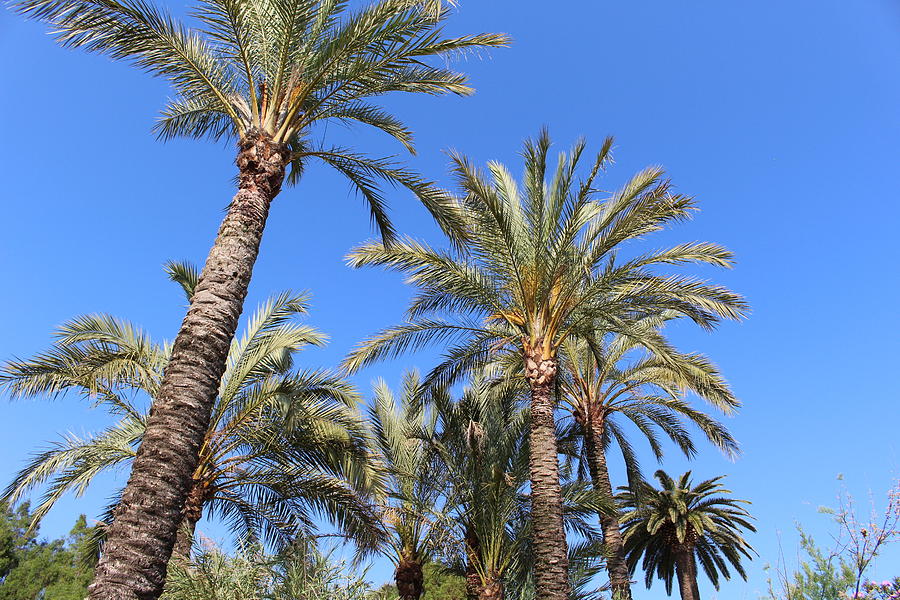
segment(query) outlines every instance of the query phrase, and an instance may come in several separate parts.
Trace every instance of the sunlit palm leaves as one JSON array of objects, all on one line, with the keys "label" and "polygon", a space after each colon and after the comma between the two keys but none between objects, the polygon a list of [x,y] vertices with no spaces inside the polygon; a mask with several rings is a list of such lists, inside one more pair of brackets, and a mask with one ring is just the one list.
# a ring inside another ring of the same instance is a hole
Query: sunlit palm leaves
[{"label": "sunlit palm leaves", "polygon": [[[565,345],[560,379],[562,403],[570,410],[574,418],[565,435],[584,436],[590,426],[600,427],[605,444],[616,443],[621,451],[630,479],[640,481],[639,465],[625,423],[632,425],[648,443],[657,460],[662,460],[663,446],[660,434],[671,441],[688,457],[696,455],[696,447],[687,424],[697,427],[709,441],[730,457],[738,452],[737,442],[722,424],[691,405],[684,395],[693,392],[726,414],[732,413],[740,405],[716,367],[704,356],[694,353],[681,353],[671,347],[660,330],[667,318],[652,315],[632,324],[629,335],[603,335],[601,331],[590,340],[569,340]],[[647,352],[646,347],[652,347],[656,352]]]},{"label": "sunlit palm leaves", "polygon": [[[368,495],[380,486],[380,478],[370,460],[365,428],[356,409],[358,396],[348,381],[328,371],[295,369],[294,357],[304,346],[324,344],[325,336],[295,320],[307,310],[306,296],[285,293],[264,303],[251,318],[244,336],[234,342],[193,483],[201,489],[206,514],[222,518],[241,536],[282,545],[300,532],[312,528],[318,514],[334,520],[346,533],[371,546],[377,541],[377,523],[368,503]],[[124,322],[103,315],[77,318],[61,327],[51,349],[29,360],[9,361],[0,372],[0,382],[13,397],[81,393],[120,418],[106,430],[83,438],[70,434],[35,456],[4,492],[12,502],[47,484],[34,518],[37,522],[66,492],[83,493],[98,474],[125,465],[133,458],[146,426],[147,402],[157,390],[170,348],[152,343],[146,334]],[[169,265],[169,273],[191,296],[196,274],[186,265]]]},{"label": "sunlit palm leaves", "polygon": [[489,163],[487,174],[476,169],[465,156],[453,155],[453,167],[462,196],[456,201],[465,223],[459,245],[448,251],[406,238],[387,248],[375,241],[357,248],[347,258],[352,267],[383,266],[405,273],[419,292],[409,305],[407,322],[386,330],[364,341],[344,362],[351,371],[428,344],[447,344],[446,360],[428,376],[429,383],[453,382],[474,366],[496,356],[503,349],[520,356],[522,347],[541,349],[543,356],[554,357],[568,336],[591,337],[599,327],[627,337],[635,336],[634,319],[663,311],[689,318],[707,329],[723,318],[738,319],[747,311],[744,301],[731,291],[687,275],[660,275],[658,266],[691,263],[731,266],[731,252],[712,243],[690,243],[642,254],[628,260],[616,259],[618,247],[688,217],[695,206],[692,198],[675,193],[659,168],[643,170],[612,196],[601,198],[594,180],[608,163],[612,140],[607,140],[584,179],[575,179],[586,144],[579,142],[570,153],[562,155],[556,170],[548,173],[549,136],[545,133],[524,145],[525,173],[519,185],[501,163]]},{"label": "sunlit palm leaves", "polygon": [[382,379],[375,384],[374,397],[369,412],[373,441],[388,478],[387,495],[384,504],[382,518],[389,535],[387,556],[397,565],[405,559],[425,563],[441,546],[447,536],[438,506],[447,477],[439,468],[436,454],[428,443],[434,432],[435,415],[423,402],[423,389],[417,372],[407,372],[404,377],[402,392],[398,397]]},{"label": "sunlit palm leaves", "polygon": [[21,0],[12,4],[23,15],[49,23],[61,45],[81,48],[127,61],[170,82],[176,95],[163,110],[156,129],[162,139],[179,136],[216,138],[261,135],[290,148],[291,180],[297,180],[309,159],[318,159],[344,175],[369,203],[372,217],[387,241],[394,233],[377,180],[386,180],[412,189],[438,215],[444,200],[427,181],[389,160],[373,159],[351,149],[323,144],[313,127],[329,122],[361,123],[387,133],[412,151],[412,131],[373,100],[390,92],[470,94],[466,76],[447,67],[448,56],[508,44],[507,37],[495,33],[448,37],[441,30],[449,11],[440,0],[382,0],[351,11],[347,0],[199,0],[187,22],[144,0]]}]

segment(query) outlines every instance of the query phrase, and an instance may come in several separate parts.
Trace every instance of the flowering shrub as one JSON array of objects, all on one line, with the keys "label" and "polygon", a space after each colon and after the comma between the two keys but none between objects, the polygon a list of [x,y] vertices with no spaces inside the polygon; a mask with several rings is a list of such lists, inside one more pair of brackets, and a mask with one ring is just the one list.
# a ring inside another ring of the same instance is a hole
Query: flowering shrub
[{"label": "flowering shrub", "polygon": [[885,580],[881,582],[868,581],[863,584],[863,590],[859,593],[858,597],[867,600],[900,600],[900,577],[896,577],[892,580]]}]

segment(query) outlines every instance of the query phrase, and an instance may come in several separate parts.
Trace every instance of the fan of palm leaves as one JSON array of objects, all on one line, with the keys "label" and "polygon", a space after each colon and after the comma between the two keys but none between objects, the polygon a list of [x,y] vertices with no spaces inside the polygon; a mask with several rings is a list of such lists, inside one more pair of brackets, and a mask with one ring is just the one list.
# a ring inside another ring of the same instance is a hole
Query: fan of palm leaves
[{"label": "fan of palm leaves", "polygon": [[753,549],[744,538],[741,530],[755,532],[750,513],[743,507],[750,502],[729,497],[730,492],[721,485],[722,476],[692,484],[690,470],[676,480],[660,469],[654,474],[660,485],[660,490],[645,482],[634,490],[623,488],[618,498],[625,511],[623,518],[626,554],[633,573],[639,562],[645,574],[645,584],[649,589],[655,577],[664,580],[667,593],[671,595],[673,578],[677,575],[683,596],[693,594],[693,600],[698,600],[696,563],[698,563],[718,591],[721,576],[730,579],[729,565],[746,581],[746,573],[742,565],[742,558],[752,559]]},{"label": "fan of palm leaves", "polygon": [[[281,545],[314,526],[317,515],[325,515],[363,544],[374,545],[380,534],[367,498],[383,483],[371,460],[365,427],[357,410],[358,394],[344,378],[325,370],[297,369],[294,356],[306,346],[325,344],[326,337],[311,327],[295,322],[308,308],[307,296],[285,293],[265,301],[248,322],[244,335],[233,343],[193,482],[200,506],[208,516],[222,518],[239,537]],[[75,318],[58,329],[51,349],[28,360],[11,360],[0,369],[0,384],[13,397],[53,396],[71,392],[81,394],[119,418],[115,424],[86,438],[69,434],[32,458],[5,490],[4,498],[13,503],[39,488],[45,489],[34,512],[34,526],[66,492],[81,495],[100,473],[125,468],[134,457],[146,426],[148,402],[157,391],[170,351],[169,345],[153,343],[145,332],[124,321],[101,314]],[[169,264],[167,270],[190,298],[197,273],[187,264]]]}]

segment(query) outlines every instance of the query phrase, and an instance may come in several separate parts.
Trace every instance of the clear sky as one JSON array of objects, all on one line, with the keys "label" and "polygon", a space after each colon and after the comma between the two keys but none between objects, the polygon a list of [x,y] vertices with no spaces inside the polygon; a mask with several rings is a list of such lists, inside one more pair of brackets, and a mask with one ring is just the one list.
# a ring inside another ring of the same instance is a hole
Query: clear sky
[{"label": "clear sky", "polygon": [[[429,177],[447,182],[446,148],[462,150],[479,162],[499,158],[519,173],[519,143],[546,123],[561,150],[583,134],[596,149],[607,134],[616,135],[616,163],[604,184],[611,189],[648,163],[665,165],[679,191],[697,196],[702,210],[695,218],[648,243],[711,239],[735,250],[739,265],[730,273],[704,272],[748,297],[754,314],[742,324],[726,324],[713,335],[678,326],[672,334],[680,348],[707,353],[719,364],[745,405],[729,423],[743,447],[743,457],[731,464],[708,447],[690,464],[670,452],[664,467],[674,474],[691,467],[701,479],[725,473],[734,495],[751,500],[760,531],[751,538],[761,556],[750,567],[750,580],[726,582],[718,598],[756,598],[765,586],[764,563],[776,561],[780,542],[789,562],[795,554],[794,521],[800,521],[827,543],[825,518],[815,508],[835,502],[839,474],[865,507],[869,489],[879,502],[900,467],[897,438],[898,392],[891,382],[900,358],[897,315],[900,206],[900,7],[895,0],[797,0],[742,3],[716,0],[555,2],[464,0],[449,24],[453,32],[502,31],[513,35],[513,47],[459,62],[479,91],[471,98],[392,98],[388,102],[416,131],[419,155],[410,162]],[[181,293],[164,277],[160,266],[168,259],[204,260],[232,191],[233,147],[192,141],[159,142],[148,132],[168,93],[165,84],[121,63],[58,48],[40,27],[3,10],[0,14],[0,112],[6,142],[0,146],[4,223],[0,246],[4,293],[0,295],[0,358],[31,355],[47,347],[53,328],[79,313],[104,312],[131,319],[159,338],[173,338],[185,310]],[[363,205],[337,177],[313,166],[297,188],[286,190],[275,202],[247,307],[282,289],[310,289],[314,298],[309,322],[331,335],[331,346],[305,355],[309,365],[333,366],[362,337],[399,320],[409,291],[395,274],[350,271],[342,262],[346,251],[372,234]],[[89,433],[107,420],[76,397],[51,401],[0,403],[0,478],[5,484],[33,450],[62,432]],[[47,517],[42,532],[50,537],[64,534],[80,511],[94,517],[120,477],[104,479],[82,499],[66,499]],[[401,232],[437,239],[427,216],[407,193],[394,192],[390,203]],[[334,127],[324,133],[377,154],[401,152],[391,141]],[[355,379],[368,394],[371,379],[382,374],[394,383],[405,366],[430,367],[428,354],[368,370]],[[876,576],[898,575],[899,547],[878,562]],[[389,568],[379,563],[370,573],[377,581],[389,578]],[[664,598],[661,584],[638,598]]]}]

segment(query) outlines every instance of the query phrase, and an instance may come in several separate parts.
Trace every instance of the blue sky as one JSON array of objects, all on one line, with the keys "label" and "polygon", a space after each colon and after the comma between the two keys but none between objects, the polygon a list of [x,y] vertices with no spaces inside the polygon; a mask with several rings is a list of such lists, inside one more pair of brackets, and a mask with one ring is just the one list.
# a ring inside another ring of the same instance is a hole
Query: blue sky
[{"label": "blue sky", "polygon": [[[691,468],[701,478],[724,474],[735,495],[752,500],[760,531],[751,539],[761,556],[750,566],[750,581],[725,582],[719,598],[756,598],[766,585],[762,565],[778,558],[779,538],[789,562],[795,554],[794,521],[800,521],[827,543],[827,520],[815,508],[833,503],[842,482],[865,507],[869,489],[879,502],[900,467],[897,442],[898,393],[890,379],[900,357],[897,320],[900,126],[900,6],[890,0],[797,0],[751,4],[711,0],[563,3],[464,0],[449,24],[454,32],[503,31],[515,38],[513,47],[459,62],[479,91],[471,98],[391,98],[386,101],[416,131],[418,155],[409,162],[430,177],[447,183],[446,148],[460,149],[478,162],[499,158],[517,172],[520,142],[546,124],[561,150],[583,134],[596,149],[608,133],[616,136],[616,163],[603,184],[612,189],[648,163],[664,165],[679,191],[697,196],[701,209],[695,219],[647,242],[654,247],[673,241],[712,240],[734,249],[739,263],[732,272],[704,272],[748,297],[754,313],[742,324],[725,324],[714,335],[679,326],[671,334],[680,348],[707,353],[719,364],[745,405],[729,422],[745,453],[732,464],[707,447],[690,465],[670,451],[664,467],[672,473]],[[0,358],[30,355],[47,347],[53,328],[79,313],[104,312],[131,319],[159,338],[172,338],[184,313],[183,297],[164,277],[160,266],[168,259],[203,261],[232,192],[233,148],[195,141],[157,142],[148,131],[168,92],[165,85],[125,65],[56,47],[40,26],[0,11],[0,106],[6,141],[0,148],[6,226],[0,240],[0,267],[7,290],[0,297]],[[361,337],[399,320],[408,292],[398,276],[377,271],[353,272],[342,264],[346,251],[372,234],[363,205],[336,176],[316,167],[275,201],[247,307],[282,289],[310,289],[314,298],[309,322],[331,335],[331,346],[305,355],[310,365],[333,366]],[[0,402],[0,479],[7,482],[32,450],[65,431],[87,433],[107,421],[75,397],[53,401]],[[42,531],[51,537],[64,533],[79,512],[95,515],[116,481],[107,477],[82,499],[66,499],[48,516]],[[392,213],[401,231],[431,239],[437,238],[426,214],[407,193],[391,192]],[[399,153],[401,148],[382,138],[334,127],[324,133],[376,154]],[[428,354],[370,369],[355,379],[366,392],[377,375],[395,382],[402,367],[430,367]],[[878,562],[876,576],[896,575],[900,547]],[[369,574],[386,580],[390,570],[378,563]],[[664,598],[659,584],[640,598]]]}]

